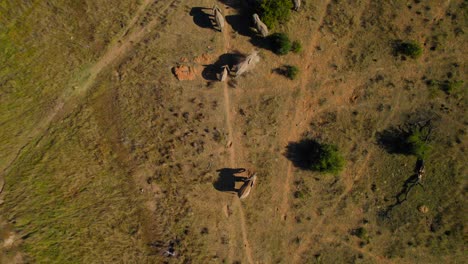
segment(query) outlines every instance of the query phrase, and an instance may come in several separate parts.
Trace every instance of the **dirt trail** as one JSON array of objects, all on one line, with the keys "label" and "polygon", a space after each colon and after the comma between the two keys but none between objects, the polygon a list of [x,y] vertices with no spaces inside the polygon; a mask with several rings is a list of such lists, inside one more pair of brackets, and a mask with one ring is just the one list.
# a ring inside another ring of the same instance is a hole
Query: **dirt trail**
[{"label": "dirt trail", "polygon": [[[236,159],[237,159],[235,150],[239,143],[236,141],[234,141],[234,133],[232,123],[231,107],[229,93],[229,88],[227,82],[223,82],[223,89],[224,101],[226,120],[226,124],[228,131],[228,147],[230,167],[233,168],[237,167],[236,163]],[[241,202],[236,195],[233,199],[233,203],[235,204],[239,211],[240,224],[242,235],[243,242],[245,253],[249,263],[254,263],[247,235],[245,216],[243,210]],[[230,37],[227,26],[229,24],[226,24],[223,30],[224,46],[224,53],[228,53],[230,50]],[[234,254],[232,245],[230,248],[229,255],[230,259],[233,260]],[[228,9],[224,5],[224,16],[228,15]]]},{"label": "dirt trail", "polygon": [[[303,97],[302,101],[297,100],[294,104],[298,106],[295,109],[293,122],[291,126],[292,128],[289,133],[288,142],[295,140],[300,136],[300,132],[304,130],[304,125],[308,122],[303,122],[304,120],[308,120],[311,113],[308,113],[307,109],[308,97],[303,98],[305,93],[306,86],[310,78],[310,74],[303,74],[300,81],[300,89],[298,98]],[[324,2],[319,21],[316,30],[314,30],[313,36],[309,44],[305,50],[304,54],[309,54],[306,58],[302,58],[305,62],[305,68],[302,72],[307,72],[313,62],[310,57],[317,44],[320,28],[322,25],[331,1],[332,0],[328,0]],[[291,161],[288,161],[287,173],[284,186],[282,201],[280,207],[280,215],[283,220],[286,220],[287,213],[289,210],[289,198],[291,186],[291,180],[293,172],[293,166]]]}]

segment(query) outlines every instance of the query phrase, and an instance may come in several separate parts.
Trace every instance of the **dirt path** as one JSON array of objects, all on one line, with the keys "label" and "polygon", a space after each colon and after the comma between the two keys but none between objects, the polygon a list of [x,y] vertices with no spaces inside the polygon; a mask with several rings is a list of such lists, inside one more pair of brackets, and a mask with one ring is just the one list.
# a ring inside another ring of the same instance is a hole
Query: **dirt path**
[{"label": "dirt path", "polygon": [[[226,124],[228,131],[228,147],[230,167],[234,168],[238,167],[236,163],[236,148],[241,144],[234,140],[234,133],[232,124],[231,103],[230,105],[229,88],[227,82],[223,82],[223,89],[224,101],[226,120]],[[239,212],[240,226],[242,234],[242,238],[246,256],[249,263],[253,264],[254,263],[247,235],[245,216],[243,210],[241,202],[236,195],[233,199],[233,204],[235,204]],[[228,53],[230,50],[230,37],[228,29],[228,25],[227,22],[223,31],[224,47],[224,53]],[[229,252],[230,259],[233,260],[234,254],[232,245]],[[227,15],[229,9],[224,6],[223,11],[225,16]]]},{"label": "dirt path", "polygon": [[[0,175],[0,189],[3,190],[4,181],[4,177],[12,166],[20,156],[25,148],[31,144],[38,136],[46,132],[56,117],[64,111],[64,107],[71,107],[72,104],[82,98],[92,85],[100,72],[119,59],[139,42],[161,19],[160,17],[156,17],[145,26],[136,31],[124,38],[125,34],[118,39],[115,44],[108,48],[106,52],[95,63],[90,69],[88,75],[82,84],[72,89],[70,88],[66,89],[59,97],[55,106],[47,113],[45,118],[40,121],[38,125],[30,132],[25,144],[20,147],[15,156],[2,171]],[[130,25],[133,25],[138,20],[145,9],[151,2],[151,0],[145,0],[134,16],[131,20],[129,26],[125,30],[127,33],[130,29]],[[160,12],[166,16],[169,14],[168,9],[174,4],[182,0],[175,0],[170,2],[162,8]]]},{"label": "dirt path", "polygon": [[[295,109],[293,122],[291,126],[292,128],[289,133],[288,142],[298,139],[301,131],[304,131],[304,126],[308,123],[303,121],[309,119],[310,111],[307,110],[308,97],[304,98],[305,94],[305,90],[310,78],[310,74],[302,74],[300,81],[300,89],[298,98],[302,98],[303,100],[298,99],[295,103],[296,107]],[[331,1],[328,0],[323,3],[324,8],[320,13],[320,18],[317,27],[314,31],[313,36],[309,44],[305,50],[304,54],[309,54],[306,58],[302,58],[305,62],[305,69],[301,70],[306,73],[313,62],[310,56],[317,45],[318,37],[320,34],[319,30],[322,25]],[[284,184],[282,201],[280,207],[279,214],[283,220],[286,220],[287,213],[289,210],[289,200],[291,185],[293,170],[293,166],[291,161],[288,162],[286,178]]]}]

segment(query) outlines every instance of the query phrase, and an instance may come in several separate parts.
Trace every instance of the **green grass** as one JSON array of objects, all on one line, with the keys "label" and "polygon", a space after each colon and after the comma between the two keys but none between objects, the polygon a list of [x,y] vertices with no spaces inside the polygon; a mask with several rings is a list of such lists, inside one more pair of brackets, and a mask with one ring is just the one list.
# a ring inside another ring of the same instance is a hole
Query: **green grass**
[{"label": "green grass", "polygon": [[26,236],[23,249],[31,261],[39,263],[57,263],[94,262],[97,255],[104,261],[139,259],[145,255],[144,249],[135,238],[136,233],[140,228],[138,207],[133,206],[140,202],[129,194],[136,191],[127,181],[127,174],[114,165],[111,151],[104,146],[94,144],[95,140],[99,138],[95,122],[89,117],[89,113],[75,113],[74,120],[70,119],[52,129],[52,133],[40,140],[34,149],[28,149],[27,154],[22,155],[7,177],[5,203],[2,208],[3,214],[9,221],[16,220],[15,228],[21,235]]}]

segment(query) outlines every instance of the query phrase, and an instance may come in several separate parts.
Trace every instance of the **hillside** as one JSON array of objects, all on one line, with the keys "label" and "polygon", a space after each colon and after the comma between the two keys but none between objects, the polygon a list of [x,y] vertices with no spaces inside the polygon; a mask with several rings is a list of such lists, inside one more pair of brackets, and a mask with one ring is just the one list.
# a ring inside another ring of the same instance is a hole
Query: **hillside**
[{"label": "hillside", "polygon": [[[6,1],[0,2],[0,198],[0,263],[462,263],[466,256],[466,186],[467,73],[466,69],[468,6],[465,0],[396,1],[344,0],[323,1],[303,0],[300,8],[272,25],[265,10],[286,0],[268,0],[269,6],[255,6],[256,1],[209,0],[71,1]],[[282,33],[297,43],[295,52],[278,55],[271,40],[254,31],[252,13],[258,12],[269,26],[269,34]],[[219,82],[217,75],[225,64],[232,70],[238,59],[257,51],[260,60],[245,74]],[[235,192],[236,179],[255,172],[258,178],[248,198],[240,200]],[[329,163],[319,163],[326,148],[334,151],[330,162],[343,163],[325,172]],[[221,32],[211,12],[215,2],[226,21]],[[193,70],[180,81],[174,74],[177,65]]]}]

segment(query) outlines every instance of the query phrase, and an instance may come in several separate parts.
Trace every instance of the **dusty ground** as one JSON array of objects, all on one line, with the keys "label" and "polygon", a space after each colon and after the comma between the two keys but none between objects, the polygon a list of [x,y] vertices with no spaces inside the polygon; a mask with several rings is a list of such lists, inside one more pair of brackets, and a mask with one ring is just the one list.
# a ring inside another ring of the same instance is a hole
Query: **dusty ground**
[{"label": "dusty ground", "polygon": [[[99,262],[160,263],[458,263],[464,260],[465,237],[466,141],[466,84],[454,95],[428,88],[427,80],[466,80],[466,4],[462,1],[305,1],[304,8],[292,14],[291,20],[277,29],[302,42],[302,53],[278,56],[263,47],[253,33],[238,1],[218,1],[228,23],[222,33],[212,27],[210,20],[212,1],[148,1],[132,5],[104,1],[101,11],[94,11],[92,2],[79,6],[57,3],[51,5],[25,4],[4,15],[32,23],[35,12],[44,12],[43,22],[25,30],[10,20],[2,21],[8,28],[0,37],[13,41],[1,46],[3,64],[2,93],[1,137],[3,141],[0,169],[6,184],[2,194],[0,242],[3,262],[92,263]],[[427,178],[423,188],[415,188],[405,203],[395,207],[386,216],[381,213],[393,204],[404,183],[412,175],[416,157],[389,152],[379,139],[385,131],[422,118],[434,120],[433,150],[426,161]],[[335,176],[299,170],[285,156],[286,146],[304,137],[313,138],[338,145],[347,161],[344,171]],[[248,53],[259,49],[261,61],[251,73],[224,83],[214,80],[211,70],[235,53]],[[241,201],[232,193],[231,176],[238,168],[248,168],[258,173],[257,185],[248,199]],[[417,40],[425,46],[422,57],[415,60],[394,55],[393,44],[397,40]],[[105,28],[87,31],[82,22],[72,18],[83,15],[68,10],[79,10],[96,16],[90,22],[106,16]],[[179,81],[170,73],[175,65],[191,65],[198,73],[194,81]],[[290,80],[273,71],[284,64],[297,65],[301,71],[297,80]],[[94,49],[88,53],[63,40],[86,36],[82,41]],[[34,55],[29,59],[18,57],[21,51],[12,49],[17,44]],[[41,32],[43,41],[31,42],[19,40],[35,36],[32,32]],[[64,50],[64,55],[53,55],[48,46]],[[19,74],[29,65],[36,65],[30,73]],[[430,209],[426,214],[417,210],[422,204]],[[64,25],[54,31],[51,24]],[[357,235],[356,230],[365,230],[365,235]]]}]

